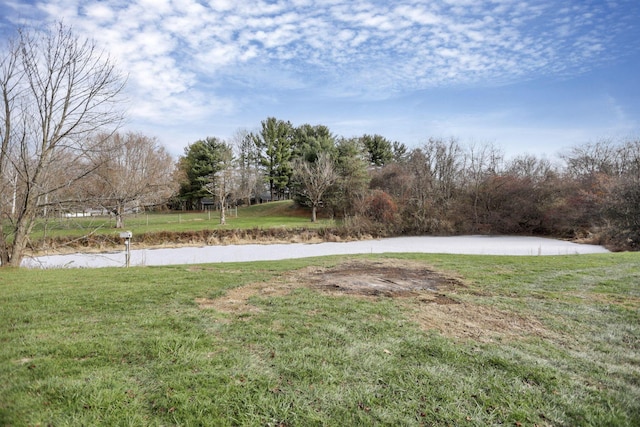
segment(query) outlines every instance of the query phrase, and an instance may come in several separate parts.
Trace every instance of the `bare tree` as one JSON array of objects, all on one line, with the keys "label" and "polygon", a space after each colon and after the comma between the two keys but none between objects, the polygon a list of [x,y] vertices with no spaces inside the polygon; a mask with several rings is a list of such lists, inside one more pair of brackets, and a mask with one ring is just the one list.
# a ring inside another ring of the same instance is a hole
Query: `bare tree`
[{"label": "bare tree", "polygon": [[323,195],[327,190],[336,180],[336,175],[333,161],[327,153],[319,153],[315,162],[311,162],[303,160],[297,161],[294,168],[294,172],[302,184],[304,192],[308,198],[312,209],[311,222],[317,221],[317,209],[321,204]]},{"label": "bare tree", "polygon": [[177,189],[173,171],[175,165],[174,161],[164,148],[153,138],[137,133],[128,133],[124,135],[116,133],[108,137],[98,136],[99,140],[103,141],[102,148],[91,160],[95,168],[95,172],[90,177],[90,184],[84,187],[89,191],[87,199],[98,203],[116,216],[116,228],[124,228],[124,215],[127,210],[137,210],[158,204],[166,201],[174,194]]},{"label": "bare tree", "polygon": [[470,197],[471,201],[473,216],[473,231],[477,232],[481,226],[481,196],[483,181],[499,172],[503,162],[503,155],[500,149],[494,145],[488,143],[479,145],[473,144],[468,147],[465,157],[464,169],[466,170],[465,179],[468,193]]},{"label": "bare tree", "polygon": [[232,139],[232,143],[236,154],[236,176],[237,180],[236,193],[238,199],[249,205],[251,204],[251,198],[257,194],[261,180],[261,174],[259,166],[260,162],[260,156],[252,137],[248,131],[240,129],[236,132]]},{"label": "bare tree", "polygon": [[205,189],[217,198],[220,205],[220,225],[226,225],[226,209],[228,202],[228,198],[233,192],[235,185],[233,163],[233,152],[231,146],[225,143],[222,146],[219,151],[218,166],[218,170],[213,173],[209,176],[210,181],[204,185]]},{"label": "bare tree", "polygon": [[436,202],[440,205],[443,211],[449,207],[450,201],[454,198],[454,194],[460,177],[462,165],[463,150],[457,139],[451,138],[447,141],[430,138],[423,148],[434,185]]},{"label": "bare tree", "polygon": [[618,174],[620,169],[619,148],[613,140],[609,139],[603,139],[593,143],[589,143],[571,148],[569,152],[562,155],[563,160],[565,160],[568,173],[572,176],[580,178],[589,178],[599,174],[603,174],[611,176]]},{"label": "bare tree", "polygon": [[435,231],[431,225],[438,222],[435,212],[434,182],[432,169],[428,157],[422,149],[414,149],[411,152],[405,166],[407,172],[410,179],[405,180],[410,186],[410,197],[405,204],[404,209],[407,225],[411,231],[426,231],[428,232]]},{"label": "bare tree", "polygon": [[611,170],[607,180],[609,184],[599,194],[605,194],[601,201],[601,211],[608,236],[609,244],[618,249],[625,249],[640,250],[640,139],[619,143],[611,148],[616,151],[614,156],[616,167]]},{"label": "bare tree", "polygon": [[2,197],[0,237],[0,261],[3,266],[19,266],[28,242],[28,238],[39,210],[48,203],[47,199],[65,186],[89,173],[87,169],[79,170],[62,183],[53,177],[53,167],[61,162],[83,158],[88,148],[98,149],[99,145],[87,147],[90,136],[102,129],[116,127],[122,120],[118,96],[124,86],[124,80],[108,57],[96,47],[94,42],[76,37],[70,28],[60,23],[42,31],[20,29],[15,39],[8,42],[0,58],[0,139],[0,175],[3,186],[8,182],[11,203],[5,204],[6,196]]}]

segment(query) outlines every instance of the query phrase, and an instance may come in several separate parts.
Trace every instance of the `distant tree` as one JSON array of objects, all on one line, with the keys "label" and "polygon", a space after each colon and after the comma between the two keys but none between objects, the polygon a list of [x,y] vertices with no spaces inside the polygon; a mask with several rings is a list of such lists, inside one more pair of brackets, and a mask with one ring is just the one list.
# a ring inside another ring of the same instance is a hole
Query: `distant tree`
[{"label": "distant tree", "polygon": [[409,151],[406,145],[395,140],[392,145],[393,153],[393,161],[399,163],[403,162],[407,160],[409,155]]},{"label": "distant tree", "polygon": [[316,222],[317,214],[317,210],[321,203],[324,195],[329,188],[336,180],[336,174],[333,159],[326,153],[319,153],[313,162],[302,159],[297,159],[295,163],[294,172],[296,176],[301,182],[303,194],[306,196],[312,210],[311,217],[311,222]]},{"label": "distant tree", "polygon": [[382,166],[392,161],[394,155],[391,141],[377,134],[373,135],[366,134],[359,138],[361,142],[366,149],[368,154],[368,159],[371,165],[378,166]]},{"label": "distant tree", "polygon": [[571,148],[568,153],[561,154],[561,158],[566,162],[567,171],[572,177],[589,179],[597,174],[602,174],[612,176],[618,174],[620,168],[619,157],[619,150],[614,141],[610,139],[603,139],[596,142],[584,144]]},{"label": "distant tree", "polygon": [[619,160],[618,176],[613,178],[603,208],[604,217],[609,225],[609,239],[616,248],[636,250],[640,250],[640,140],[633,140],[619,145],[616,156]]},{"label": "distant tree", "polygon": [[633,139],[622,144],[618,151],[619,152],[618,157],[620,165],[620,174],[637,178],[640,178],[640,139]]},{"label": "distant tree", "polygon": [[226,209],[228,202],[228,197],[232,194],[236,187],[234,179],[234,171],[233,162],[234,160],[232,147],[226,144],[220,148],[218,168],[218,171],[209,176],[203,186],[208,192],[216,197],[220,206],[220,225],[226,224]]},{"label": "distant tree", "polygon": [[435,203],[440,207],[443,214],[448,210],[461,184],[462,180],[464,159],[463,148],[456,138],[452,138],[447,141],[431,138],[422,147],[425,157],[425,161],[433,181]]},{"label": "distant tree", "polygon": [[261,122],[262,128],[260,132],[256,134],[252,134],[252,138],[259,151],[261,163],[265,171],[266,183],[268,181],[271,200],[275,199],[276,194],[282,195],[287,188],[293,172],[291,163],[292,151],[292,137],[293,129],[291,123],[270,117]]},{"label": "distant tree", "polygon": [[478,214],[484,231],[493,233],[508,234],[518,234],[540,232],[542,224],[542,214],[543,200],[540,200],[540,192],[534,181],[529,177],[520,177],[513,174],[488,174],[480,185],[478,193]]},{"label": "distant tree", "polygon": [[507,163],[506,170],[510,174],[521,177],[527,177],[535,181],[542,181],[553,175],[557,174],[556,170],[549,160],[545,158],[539,158],[533,155],[526,154],[516,156]]},{"label": "distant tree", "polygon": [[371,172],[371,177],[370,188],[383,191],[394,199],[399,206],[404,206],[410,198],[413,185],[413,176],[406,165],[392,162]]},{"label": "distant tree", "polygon": [[613,187],[604,208],[605,217],[609,220],[611,227],[609,231],[611,240],[617,248],[636,250],[640,250],[640,177],[629,175],[621,178]]},{"label": "distant tree", "polygon": [[[124,79],[117,71],[107,55],[97,49],[95,43],[76,37],[70,28],[60,23],[55,26],[39,30],[19,29],[17,37],[8,41],[0,59],[0,180],[3,198],[0,208],[0,265],[5,266],[19,266],[37,215],[42,212],[58,192],[90,173],[87,162],[83,162],[88,150],[101,150],[101,142],[92,137],[97,131],[116,128],[121,122],[124,115],[118,109],[118,95],[124,86]],[[63,175],[59,174],[61,165],[72,165]],[[7,187],[10,203],[5,204]]]},{"label": "distant tree", "polygon": [[[567,210],[564,204],[567,185],[562,180],[561,171],[558,166],[553,164],[547,158],[540,158],[533,155],[519,155],[507,162],[504,174],[511,177],[514,182],[519,182],[522,187],[521,198],[515,197],[511,198],[514,205],[513,214],[520,216],[521,232],[531,232],[541,234],[551,234],[558,235],[563,233],[569,218],[568,213],[564,213],[559,217],[555,215],[562,210]],[[527,203],[534,204],[529,208]]]},{"label": "distant tree", "polygon": [[411,178],[406,180],[409,185],[409,197],[404,206],[403,212],[404,216],[405,228],[412,232],[430,232],[439,231],[436,225],[439,220],[436,210],[437,201],[435,189],[434,175],[428,158],[422,149],[419,148],[412,150],[404,167],[407,173]]},{"label": "distant tree", "polygon": [[180,167],[184,168],[187,179],[183,184],[181,190],[184,197],[195,198],[200,198],[210,195],[216,197],[221,209],[220,221],[223,225],[226,221],[225,214],[226,202],[232,188],[233,153],[230,145],[215,137],[208,137],[203,140],[196,141],[185,148],[185,156],[181,159]]},{"label": "distant tree", "polygon": [[175,166],[174,161],[163,146],[159,145],[156,139],[137,133],[131,132],[123,135],[118,133],[106,136],[101,135],[97,138],[103,141],[103,149],[97,153],[88,153],[94,171],[88,178],[88,182],[83,188],[88,192],[87,199],[105,208],[115,215],[116,221],[116,228],[124,228],[124,215],[128,209],[137,210],[167,202],[176,190],[173,172]]},{"label": "distant tree", "polygon": [[368,170],[368,164],[363,146],[357,138],[343,139],[337,140],[336,147],[335,166],[337,177],[336,181],[333,186],[329,189],[325,199],[333,211],[344,217],[352,216],[361,213],[364,200],[368,190],[371,179]]},{"label": "distant tree", "polygon": [[460,188],[463,182],[463,168],[464,156],[463,149],[454,138],[447,141],[439,139],[429,139],[423,146],[407,152],[402,160],[390,163],[372,173],[371,187],[383,190],[394,199],[398,206],[402,221],[403,230],[412,233],[448,233],[457,231],[464,220],[459,217],[458,209],[462,201]]},{"label": "distant tree", "polygon": [[483,190],[483,184],[488,177],[499,173],[503,162],[503,155],[500,149],[492,144],[473,144],[467,148],[464,161],[464,181],[472,215],[472,232],[486,231],[483,221],[481,201],[481,194]]},{"label": "distant tree", "polygon": [[203,192],[200,182],[195,179],[195,175],[193,171],[193,166],[194,156],[189,153],[189,146],[184,149],[185,154],[179,157],[177,164],[177,170],[176,174],[179,181],[179,190],[176,199],[176,203],[183,209],[191,210],[199,208]]},{"label": "distant tree", "polygon": [[260,167],[260,158],[259,153],[250,133],[245,130],[238,130],[233,137],[233,145],[235,153],[237,176],[237,181],[236,194],[239,200],[243,201],[247,205],[251,205],[251,198],[258,195],[262,187],[261,183],[259,165]]},{"label": "distant tree", "polygon": [[[200,177],[202,172],[198,163],[207,156],[207,148],[204,140],[198,140],[184,148],[184,155],[179,158],[178,163],[178,168],[181,172],[182,178],[179,191],[179,196],[187,205],[189,209],[198,208],[201,204],[201,199],[207,196],[207,193],[203,187]],[[217,142],[217,138],[213,138],[207,137],[206,140],[213,139]]]},{"label": "distant tree", "polygon": [[623,159],[624,155],[619,144],[610,139],[603,139],[593,143],[582,144],[572,148],[560,157],[566,162],[566,171],[565,178],[568,191],[564,200],[568,207],[567,212],[571,219],[571,227],[577,235],[595,232],[599,234],[609,226],[606,213],[608,205],[611,201],[611,191],[624,173]]},{"label": "distant tree", "polygon": [[311,162],[315,161],[320,153],[326,153],[332,156],[335,154],[335,138],[331,133],[328,127],[322,125],[312,126],[307,124],[298,127],[293,130],[293,139],[292,144],[293,150],[292,154],[294,158],[301,158]]}]

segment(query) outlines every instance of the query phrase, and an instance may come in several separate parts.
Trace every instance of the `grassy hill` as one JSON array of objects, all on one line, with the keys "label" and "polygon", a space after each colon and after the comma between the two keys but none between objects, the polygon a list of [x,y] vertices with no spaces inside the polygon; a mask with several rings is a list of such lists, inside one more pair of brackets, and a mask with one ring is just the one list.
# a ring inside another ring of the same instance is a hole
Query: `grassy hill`
[{"label": "grassy hill", "polygon": [[[310,223],[310,213],[307,209],[298,207],[291,201],[279,201],[227,210],[226,225],[219,225],[219,211],[201,212],[177,212],[132,214],[125,217],[125,229],[133,232],[134,241],[137,245],[158,246],[188,244],[208,244],[219,243],[224,240],[235,243],[245,240],[290,240],[294,234],[300,234],[306,230],[318,230],[336,227],[336,221],[321,218],[315,223]],[[121,245],[119,233],[124,230],[115,229],[115,218],[99,217],[53,218],[38,222],[31,237],[31,251],[96,250],[107,249]]]}]

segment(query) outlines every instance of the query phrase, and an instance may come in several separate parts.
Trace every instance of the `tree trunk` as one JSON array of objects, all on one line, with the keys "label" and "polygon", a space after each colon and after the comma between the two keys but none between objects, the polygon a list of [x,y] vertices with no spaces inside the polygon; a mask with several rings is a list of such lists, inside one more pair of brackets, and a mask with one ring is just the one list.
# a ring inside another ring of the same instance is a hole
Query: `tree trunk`
[{"label": "tree trunk", "polygon": [[13,267],[20,267],[27,241],[28,232],[25,230],[17,230],[12,246],[11,255],[9,261],[8,266]]},{"label": "tree trunk", "polygon": [[269,201],[271,202],[275,200],[275,183],[273,179],[274,178],[270,178],[269,183],[270,195],[270,199]]},{"label": "tree trunk", "polygon": [[312,208],[311,222],[316,222],[317,218],[317,207],[315,203],[314,205],[313,203]]},{"label": "tree trunk", "polygon": [[116,223],[115,228],[120,229],[124,228],[123,213],[123,208],[122,203],[118,202],[117,201],[116,207],[113,212],[114,212],[116,219]]},{"label": "tree trunk", "polygon": [[4,236],[0,234],[0,267],[8,266],[9,264],[9,249],[6,244],[4,240]]},{"label": "tree trunk", "polygon": [[28,241],[28,236],[31,230],[31,225],[33,222],[33,218],[27,218],[28,213],[24,213],[22,218],[17,221],[17,225],[14,230],[14,234],[13,241],[8,245],[5,244],[2,249],[0,256],[2,259],[2,267],[20,267],[22,261],[24,256],[24,251]]},{"label": "tree trunk", "polygon": [[220,224],[225,226],[226,222],[226,198],[225,198],[221,200],[220,220]]}]

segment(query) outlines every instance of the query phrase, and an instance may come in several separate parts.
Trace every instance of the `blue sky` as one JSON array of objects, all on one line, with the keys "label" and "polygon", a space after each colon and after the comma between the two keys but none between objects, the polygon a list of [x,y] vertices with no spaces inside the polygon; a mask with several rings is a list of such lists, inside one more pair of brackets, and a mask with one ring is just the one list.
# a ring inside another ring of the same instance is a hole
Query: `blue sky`
[{"label": "blue sky", "polygon": [[0,31],[6,38],[19,25],[37,25],[62,19],[80,35],[94,38],[129,76],[126,90],[129,118],[126,128],[157,137],[174,155],[180,155],[187,144],[210,135],[230,139],[238,129],[256,130],[269,115],[297,124],[326,124],[334,134],[347,137],[376,133],[414,148],[431,138],[457,138],[464,144],[493,143],[510,155],[527,153],[552,157],[569,147],[606,138],[640,138],[640,2],[636,0],[296,0],[258,1],[226,0],[64,0],[36,1],[0,0]]}]

